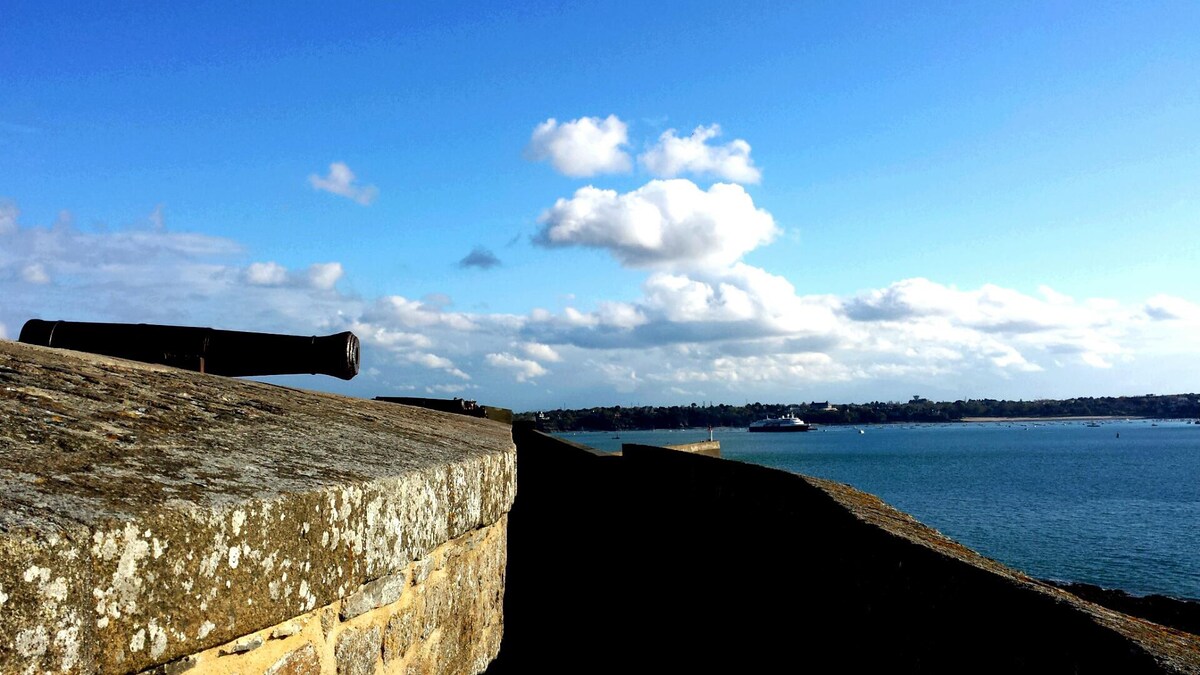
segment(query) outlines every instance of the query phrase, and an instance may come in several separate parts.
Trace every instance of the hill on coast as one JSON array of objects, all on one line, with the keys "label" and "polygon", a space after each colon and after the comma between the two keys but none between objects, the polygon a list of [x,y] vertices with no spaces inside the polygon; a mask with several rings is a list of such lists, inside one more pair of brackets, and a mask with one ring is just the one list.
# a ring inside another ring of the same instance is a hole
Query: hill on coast
[{"label": "hill on coast", "polygon": [[517,414],[516,419],[533,421],[546,430],[566,431],[637,429],[667,429],[705,427],[742,427],[760,419],[794,413],[810,423],[830,425],[935,422],[955,422],[970,418],[1013,418],[1128,417],[1200,419],[1200,394],[1183,394],[1105,397],[1086,397],[1058,400],[1013,401],[989,399],[977,399],[937,402],[917,396],[906,402],[883,402],[832,404],[826,402],[731,405],[644,406],[632,407],[615,406],[568,410],[531,411]]}]

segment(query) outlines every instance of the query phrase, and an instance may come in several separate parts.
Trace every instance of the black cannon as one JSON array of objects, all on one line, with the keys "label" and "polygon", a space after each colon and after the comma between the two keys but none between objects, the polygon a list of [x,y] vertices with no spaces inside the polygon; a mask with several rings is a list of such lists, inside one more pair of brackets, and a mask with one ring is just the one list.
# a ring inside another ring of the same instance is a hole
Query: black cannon
[{"label": "black cannon", "polygon": [[33,320],[26,321],[18,340],[23,343],[82,351],[226,376],[255,376],[310,373],[327,375],[349,380],[359,372],[359,339],[349,331],[327,336],[301,336],[222,330],[209,328],[145,324],[98,323]]}]

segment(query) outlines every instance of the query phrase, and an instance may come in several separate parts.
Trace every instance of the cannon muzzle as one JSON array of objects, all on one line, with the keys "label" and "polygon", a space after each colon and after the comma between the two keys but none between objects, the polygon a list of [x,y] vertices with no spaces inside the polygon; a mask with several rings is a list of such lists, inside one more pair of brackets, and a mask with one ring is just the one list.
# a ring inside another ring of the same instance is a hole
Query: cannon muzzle
[{"label": "cannon muzzle", "polygon": [[311,373],[328,375],[348,380],[358,374],[360,354],[358,337],[349,331],[327,336],[300,336],[163,325],[48,321],[34,319],[26,322],[18,339],[23,343],[82,351],[226,376],[256,376]]}]

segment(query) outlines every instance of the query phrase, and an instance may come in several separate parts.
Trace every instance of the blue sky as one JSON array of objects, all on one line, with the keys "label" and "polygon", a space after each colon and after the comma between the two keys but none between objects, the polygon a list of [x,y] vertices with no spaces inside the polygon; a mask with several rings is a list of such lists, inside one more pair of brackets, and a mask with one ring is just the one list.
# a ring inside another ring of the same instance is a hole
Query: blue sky
[{"label": "blue sky", "polygon": [[14,2],[0,9],[0,335],[14,338],[26,318],[159,322],[306,333],[353,329],[364,339],[364,373],[350,384],[305,377],[279,381],[358,395],[457,395],[521,409],[619,404],[979,397],[1027,398],[1193,391],[1200,376],[1200,40],[1200,7],[1193,3],[775,3],[429,4],[306,5],[286,13],[273,4],[90,4]]}]

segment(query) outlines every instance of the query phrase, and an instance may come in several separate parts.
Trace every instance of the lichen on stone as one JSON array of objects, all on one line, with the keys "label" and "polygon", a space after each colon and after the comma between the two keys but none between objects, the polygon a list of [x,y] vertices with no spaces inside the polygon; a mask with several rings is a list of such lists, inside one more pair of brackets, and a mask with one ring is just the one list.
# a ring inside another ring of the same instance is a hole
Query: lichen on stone
[{"label": "lichen on stone", "polygon": [[387,403],[344,398],[0,341],[0,367],[7,368],[0,406],[0,479],[7,488],[0,496],[0,635],[7,635],[9,651],[0,650],[0,670],[25,670],[4,657],[35,664],[35,670],[82,668],[137,670],[220,644],[338,600],[370,580],[398,572],[445,541],[503,516],[512,503],[514,454],[507,426]]}]

